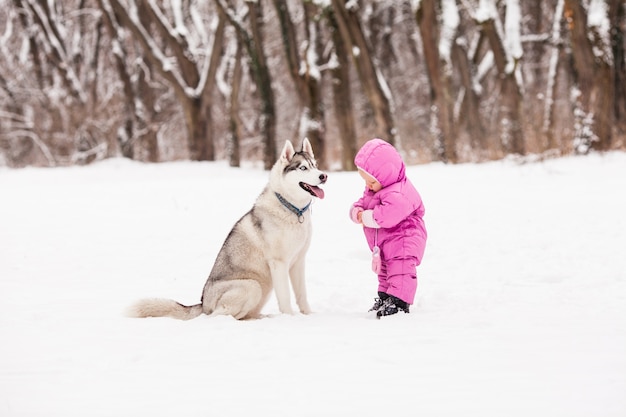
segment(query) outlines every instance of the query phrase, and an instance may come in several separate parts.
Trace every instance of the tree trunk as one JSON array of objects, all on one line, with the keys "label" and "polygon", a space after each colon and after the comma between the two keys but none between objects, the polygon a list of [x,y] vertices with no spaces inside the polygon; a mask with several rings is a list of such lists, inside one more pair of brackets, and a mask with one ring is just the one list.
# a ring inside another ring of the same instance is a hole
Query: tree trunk
[{"label": "tree trunk", "polygon": [[200,114],[204,121],[204,132],[199,132],[204,134],[196,140],[204,142],[204,154],[201,155],[201,160],[215,160],[215,147],[212,110],[213,104],[213,92],[215,88],[217,70],[223,53],[224,45],[224,36],[226,24],[226,19],[224,14],[219,12],[217,28],[215,28],[211,51],[208,61],[205,64],[206,75],[204,77],[204,85],[199,84],[201,81],[198,82]]},{"label": "tree trunk", "polygon": [[450,79],[452,70],[439,54],[439,28],[437,24],[437,17],[435,7],[435,0],[423,0],[420,7],[416,13],[416,19],[420,30],[428,75],[431,87],[431,97],[434,108],[430,116],[435,118],[438,129],[436,140],[437,158],[444,162],[456,163],[458,159],[456,149],[456,124],[454,120],[454,101]]},{"label": "tree trunk", "polygon": [[[280,0],[274,0],[274,6],[278,15],[281,28],[281,36],[290,74],[295,86],[302,109],[299,132],[301,136],[298,140],[302,140],[305,136],[309,139],[316,154],[320,156],[319,161],[321,169],[326,169],[325,158],[326,149],[324,136],[325,126],[321,89],[321,76],[318,69],[322,45],[319,24],[315,19],[317,12],[317,5],[307,1],[303,6],[304,10],[304,27],[305,39],[301,44],[298,40],[295,26],[291,19],[287,2]],[[298,49],[300,44],[305,45],[301,57]],[[315,62],[310,62],[311,55],[317,58]],[[309,53],[312,48],[314,53]]]},{"label": "tree trunk", "polygon": [[[134,159],[138,159],[143,161],[158,162],[159,158],[157,133],[159,128],[158,123],[159,115],[156,109],[156,104],[158,97],[154,89],[150,86],[149,81],[154,71],[152,63],[148,60],[142,57],[143,64],[137,69],[139,73],[137,77],[135,97],[131,99],[137,100],[141,103],[143,111],[133,115],[136,119],[136,129],[131,137],[131,148],[134,149]],[[154,18],[154,14],[152,8],[148,7],[144,1],[139,4],[139,17],[141,24],[145,27],[149,27],[151,23],[150,17]],[[146,9],[151,9],[149,14]]]},{"label": "tree trunk", "polygon": [[341,154],[340,161],[342,170],[357,170],[354,162],[354,158],[358,150],[354,113],[350,83],[349,55],[347,47],[339,31],[339,28],[333,11],[329,9],[327,16],[334,45],[335,52],[338,63],[331,70],[334,112],[341,142]]},{"label": "tree trunk", "polygon": [[[601,36],[588,28],[587,19],[587,12],[581,3],[576,0],[565,0],[565,14],[568,19],[568,24],[572,45],[572,50],[575,79],[581,94],[576,98],[581,114],[576,114],[578,127],[575,147],[578,152],[585,153],[590,149],[601,150],[608,150],[611,146],[615,96],[613,67],[607,63],[612,60],[612,56],[605,56],[611,52],[605,49],[609,46],[604,44]],[[601,56],[593,51],[601,51]]]},{"label": "tree trunk", "polygon": [[468,55],[468,50],[455,42],[452,47],[452,56],[458,64],[458,70],[464,91],[464,95],[460,112],[454,124],[459,129],[465,129],[469,133],[470,139],[470,145],[474,151],[480,155],[478,159],[484,159],[482,154],[488,150],[488,143],[486,139],[486,133],[480,113],[480,100],[474,88],[474,66]]},{"label": "tree trunk", "polygon": [[[211,119],[209,103],[206,102],[211,93],[214,80],[207,79],[205,85],[200,85],[201,76],[196,63],[191,60],[186,39],[178,32],[170,31],[158,16],[157,11],[153,9],[157,5],[140,2],[141,9],[137,14],[145,23],[138,22],[134,15],[131,16],[124,6],[117,0],[109,0],[112,7],[119,19],[121,25],[128,29],[142,46],[145,58],[151,65],[168,83],[182,106],[188,137],[189,156],[191,160],[214,160],[212,137],[210,127]],[[154,28],[162,38],[166,48],[174,54],[176,66],[172,65],[157,46],[156,42],[150,35],[146,27]],[[221,34],[217,31],[214,49],[221,47]],[[209,74],[215,74],[215,70],[210,65],[217,65],[212,58],[207,68]]]},{"label": "tree trunk", "polygon": [[493,52],[496,65],[500,80],[499,124],[499,139],[504,149],[505,153],[522,155],[525,154],[524,134],[522,128],[522,95],[515,76],[517,63],[509,63],[503,42],[496,29],[494,18],[490,18],[480,23],[486,37]]},{"label": "tree trunk", "polygon": [[271,76],[264,51],[263,32],[263,12],[260,2],[248,2],[251,33],[249,34],[245,28],[241,26],[239,19],[235,18],[235,14],[223,0],[214,0],[220,11],[224,13],[241,38],[250,58],[250,65],[253,79],[257,87],[261,102],[261,114],[259,122],[261,133],[265,147],[264,152],[264,167],[269,170],[273,165],[277,156],[276,135],[276,118],[274,96],[271,86]]},{"label": "tree trunk", "polygon": [[611,39],[613,55],[614,69],[614,79],[613,88],[615,92],[615,109],[614,113],[616,130],[623,136],[626,135],[626,60],[625,56],[626,18],[626,3],[621,0],[610,0],[609,5],[609,15],[611,18]]},{"label": "tree trunk", "polygon": [[341,35],[351,54],[362,86],[372,108],[376,127],[376,135],[392,144],[397,145],[397,133],[393,120],[392,98],[388,87],[375,65],[368,45],[364,35],[358,15],[352,9],[348,10],[346,6],[346,0],[331,0]]},{"label": "tree trunk", "polygon": [[112,10],[104,5],[104,0],[97,0],[98,5],[103,12],[105,25],[109,33],[115,52],[113,55],[115,67],[119,78],[122,83],[123,106],[124,110],[122,126],[123,126],[123,133],[117,135],[117,141],[123,157],[132,159],[133,155],[132,139],[135,135],[135,118],[137,117],[136,102],[139,98],[135,96],[131,75],[128,70],[127,63],[129,59],[124,41],[121,37],[121,31],[116,17]]},{"label": "tree trunk", "polygon": [[240,143],[243,136],[243,123],[239,111],[240,92],[243,72],[242,67],[242,50],[243,46],[240,37],[237,35],[237,45],[234,60],[234,66],[232,74],[231,84],[229,112],[230,121],[229,122],[229,140],[227,146],[227,150],[229,161],[229,165],[233,167],[239,167],[241,162]]},{"label": "tree trunk", "polygon": [[252,65],[255,76],[256,82],[260,95],[262,110],[260,125],[265,146],[264,159],[264,163],[265,169],[271,169],[277,157],[276,134],[276,119],[274,95],[271,85],[271,77],[264,49],[263,24],[264,20],[262,7],[260,2],[249,3],[250,11],[250,22],[252,37],[253,63]]}]

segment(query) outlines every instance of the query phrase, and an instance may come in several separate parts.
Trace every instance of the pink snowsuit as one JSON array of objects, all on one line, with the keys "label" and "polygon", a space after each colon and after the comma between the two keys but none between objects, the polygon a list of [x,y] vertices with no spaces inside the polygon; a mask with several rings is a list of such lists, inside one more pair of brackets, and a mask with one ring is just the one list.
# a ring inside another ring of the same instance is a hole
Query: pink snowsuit
[{"label": "pink snowsuit", "polygon": [[380,249],[381,268],[378,274],[379,285],[378,291],[392,295],[408,303],[413,304],[417,286],[416,267],[421,263],[427,239],[427,234],[423,218],[425,211],[421,197],[409,179],[405,176],[405,165],[400,155],[392,145],[380,139],[372,139],[361,148],[355,158],[355,165],[376,179],[383,187],[380,191],[375,192],[366,187],[363,196],[352,206],[372,211],[373,219],[379,228],[364,227],[364,233],[371,251],[376,244]]}]

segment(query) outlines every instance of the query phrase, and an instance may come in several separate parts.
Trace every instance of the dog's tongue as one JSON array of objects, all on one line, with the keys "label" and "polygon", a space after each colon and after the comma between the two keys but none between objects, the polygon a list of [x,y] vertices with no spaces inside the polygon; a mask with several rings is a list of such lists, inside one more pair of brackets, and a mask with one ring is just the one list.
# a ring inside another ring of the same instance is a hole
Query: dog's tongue
[{"label": "dog's tongue", "polygon": [[310,186],[311,191],[314,193],[317,198],[322,199],[324,198],[325,194],[324,195],[324,190],[316,186]]}]

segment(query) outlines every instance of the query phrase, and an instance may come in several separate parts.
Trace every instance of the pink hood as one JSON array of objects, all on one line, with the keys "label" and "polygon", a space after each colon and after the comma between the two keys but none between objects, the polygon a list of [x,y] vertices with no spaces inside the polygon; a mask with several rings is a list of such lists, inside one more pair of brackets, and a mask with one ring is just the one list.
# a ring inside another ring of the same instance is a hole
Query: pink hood
[{"label": "pink hood", "polygon": [[391,236],[405,236],[409,229],[426,239],[426,232],[423,220],[425,209],[420,195],[406,175],[405,165],[400,155],[392,145],[380,139],[372,139],[364,144],[355,157],[355,165],[376,178],[383,188],[377,192],[372,191],[366,186],[362,196],[353,206],[372,211],[373,220],[381,227],[377,229],[364,227],[364,231],[371,249],[374,245],[377,238],[379,243],[384,241]]},{"label": "pink hood", "polygon": [[399,182],[405,179],[405,165],[400,155],[392,145],[381,139],[376,138],[369,141],[361,148],[355,157],[355,165],[375,178],[383,187],[387,187],[392,184]]}]

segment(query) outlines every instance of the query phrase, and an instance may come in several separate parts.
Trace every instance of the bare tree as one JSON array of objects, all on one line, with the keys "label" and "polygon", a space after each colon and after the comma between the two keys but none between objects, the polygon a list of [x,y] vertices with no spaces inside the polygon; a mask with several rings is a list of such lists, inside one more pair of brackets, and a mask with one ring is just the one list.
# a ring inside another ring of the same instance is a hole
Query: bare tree
[{"label": "bare tree", "polygon": [[523,155],[525,151],[522,116],[522,100],[523,96],[519,66],[522,52],[519,42],[519,5],[518,0],[507,0],[506,4],[507,8],[506,13],[506,33],[502,25],[496,7],[495,0],[482,0],[481,9],[476,18],[482,29],[492,52],[499,79],[500,99],[497,110],[499,114],[499,137],[505,152]]},{"label": "bare tree", "polygon": [[250,31],[246,29],[244,23],[240,20],[233,7],[224,0],[215,0],[216,5],[227,17],[230,24],[234,27],[249,55],[251,72],[261,100],[261,107],[260,128],[264,144],[264,165],[266,169],[270,169],[274,163],[277,154],[276,139],[276,115],[274,95],[271,85],[272,78],[269,69],[264,49],[263,10],[260,2],[252,2],[247,4],[249,12],[248,16]]},{"label": "bare tree", "polygon": [[[464,131],[469,135],[469,145],[472,151],[475,160],[489,159],[488,141],[483,119],[480,114],[480,96],[476,86],[480,84],[477,80],[476,65],[472,57],[472,52],[466,40],[462,42],[458,39],[450,46],[452,47],[451,56],[452,62],[456,64],[461,86],[458,92],[458,97],[455,101],[455,108],[460,99],[460,105],[458,111],[455,110],[454,122],[456,127],[457,135]],[[458,146],[458,136],[455,145]],[[457,152],[457,163],[459,157]]]},{"label": "bare tree", "polygon": [[611,43],[613,54],[615,103],[615,110],[614,115],[615,121],[615,125],[618,135],[623,137],[626,133],[626,2],[618,0],[610,0],[608,9],[610,20],[610,27]]},{"label": "bare tree", "polygon": [[546,136],[547,142],[545,146],[547,150],[556,150],[559,146],[555,133],[554,118],[555,120],[555,98],[557,94],[557,76],[562,50],[561,34],[562,20],[559,16],[563,16],[564,4],[564,0],[558,0],[554,13],[555,17],[552,27],[550,37],[551,43],[550,48],[546,90],[543,111],[542,133]]},{"label": "bare tree", "polygon": [[[447,31],[440,36],[435,5],[435,0],[423,0],[415,12],[423,44],[423,48],[430,81],[433,117],[437,127],[435,131],[437,147],[436,153],[439,160],[453,163],[457,162],[456,140],[457,134],[453,108],[454,104],[452,81],[451,49],[456,37],[457,23],[444,25],[440,31]],[[442,50],[445,56],[439,55]],[[453,17],[456,12],[451,10]],[[445,46],[440,48],[440,44]]]},{"label": "bare tree", "polygon": [[[185,123],[188,134],[189,152],[191,160],[214,160],[214,151],[211,126],[211,103],[216,69],[221,52],[224,29],[224,21],[222,14],[218,14],[218,23],[213,34],[213,46],[204,59],[194,59],[190,49],[188,35],[189,31],[183,18],[182,10],[172,10],[175,21],[173,26],[153,0],[147,4],[141,3],[141,9],[132,2],[128,9],[117,0],[102,0],[103,7],[111,6],[121,25],[132,33],[134,39],[143,47],[145,60],[168,82],[183,109]],[[173,56],[168,56],[158,44],[164,42],[168,51],[171,51]],[[154,28],[157,34],[152,34],[148,28]]]},{"label": "bare tree", "polygon": [[[38,164],[35,152],[39,150],[48,165],[83,163],[106,156],[108,145],[103,134],[109,131],[110,125],[104,120],[105,114],[98,111],[103,103],[98,94],[98,86],[101,81],[97,75],[100,64],[101,25],[99,15],[89,12],[69,15],[62,5],[53,1],[39,2],[32,0],[13,0],[13,5],[28,40],[26,51],[31,60],[23,66],[33,74],[36,88],[29,89],[31,80],[24,73],[16,76],[24,78],[17,88],[10,87],[11,82],[4,82],[9,97],[19,98],[20,103],[14,102],[10,114],[19,115],[20,126],[2,133],[9,155],[14,154],[28,163]],[[95,28],[90,34],[81,37],[75,36],[85,30],[87,18]],[[8,63],[13,57],[9,48],[5,48],[4,56]],[[3,43],[9,42],[15,32],[7,31]],[[35,105],[40,110],[35,120],[32,109]],[[20,67],[20,57],[16,57],[15,66]],[[31,142],[36,146],[28,147]],[[23,162],[15,161],[18,165]]]},{"label": "bare tree", "polygon": [[350,86],[350,75],[348,45],[345,44],[340,32],[333,8],[329,8],[325,12],[332,37],[334,47],[328,60],[331,62],[336,61],[336,64],[330,66],[331,70],[331,82],[333,95],[334,112],[339,133],[340,139],[340,161],[342,169],[347,170],[355,170],[354,157],[358,151],[352,94]]},{"label": "bare tree", "polygon": [[[303,28],[304,40],[299,42],[295,23],[292,21],[289,11],[288,3],[282,0],[272,0],[278,16],[281,30],[281,37],[290,74],[294,84],[299,103],[302,108],[300,120],[299,135],[299,140],[305,137],[309,139],[317,154],[321,156],[320,161],[320,167],[326,168],[324,156],[326,152],[324,111],[322,101],[320,59],[322,55],[322,42],[320,26],[317,16],[319,11],[316,5],[312,2],[306,2],[302,5],[304,18]],[[298,45],[304,45],[300,49]]]},{"label": "bare tree", "polygon": [[15,166],[81,164],[116,155],[149,162],[182,159],[211,160],[226,154],[234,167],[244,159],[261,159],[268,169],[275,159],[277,142],[287,136],[308,136],[326,166],[354,170],[353,157],[363,136],[379,136],[397,145],[409,163],[478,161],[525,153],[551,155],[626,148],[626,4],[621,0],[534,0],[426,0],[382,1],[216,0],[211,2],[148,0],[0,0],[0,165]]},{"label": "bare tree", "polygon": [[[122,83],[124,118],[121,131],[118,135],[118,139],[122,155],[129,158],[134,158],[134,149],[133,144],[138,136],[137,132],[139,120],[142,117],[135,107],[140,97],[136,96],[132,80],[132,75],[128,66],[129,58],[123,36],[123,32],[113,11],[103,0],[97,0],[99,6],[103,11],[104,21],[113,45],[113,57],[119,78]],[[153,155],[148,160],[155,163],[158,159],[158,155]],[[142,124],[147,124],[144,120]],[[143,89],[139,91],[147,91]]]},{"label": "bare tree", "polygon": [[343,0],[331,0],[337,25],[344,42],[348,47],[357,71],[364,92],[368,99],[373,111],[377,131],[377,135],[393,144],[398,143],[398,136],[393,119],[393,101],[387,84],[374,62],[370,47],[363,32],[360,20],[357,11],[356,3]]},{"label": "bare tree", "polygon": [[229,135],[227,145],[227,152],[230,166],[239,167],[241,163],[241,142],[244,136],[245,127],[240,114],[240,106],[243,71],[242,54],[243,56],[243,45],[240,36],[235,36],[235,42],[232,42],[234,49],[231,59],[232,63],[232,70],[230,74],[230,88],[223,93],[228,97],[229,131]]},{"label": "bare tree", "polygon": [[[604,1],[591,0],[589,7],[597,8],[591,14],[580,1],[565,0],[565,13],[573,47],[571,48],[573,60],[575,80],[580,92],[575,99],[575,114],[577,126],[575,149],[579,152],[586,153],[591,149],[602,150],[610,150],[612,138],[612,127],[615,98],[613,86],[614,75],[612,63],[613,59],[608,30],[608,15]],[[595,19],[590,21],[590,15]]]}]

